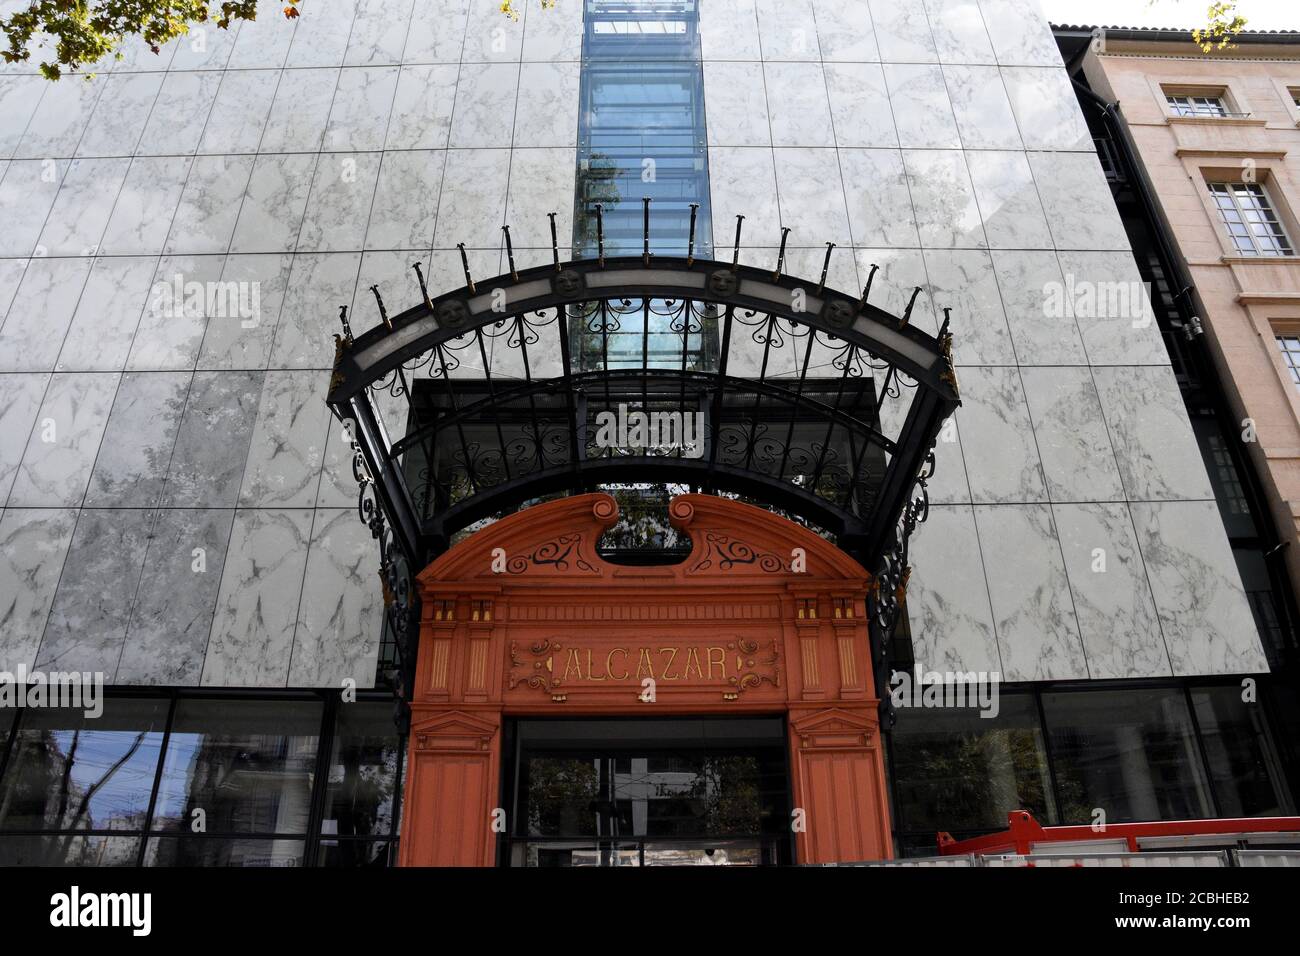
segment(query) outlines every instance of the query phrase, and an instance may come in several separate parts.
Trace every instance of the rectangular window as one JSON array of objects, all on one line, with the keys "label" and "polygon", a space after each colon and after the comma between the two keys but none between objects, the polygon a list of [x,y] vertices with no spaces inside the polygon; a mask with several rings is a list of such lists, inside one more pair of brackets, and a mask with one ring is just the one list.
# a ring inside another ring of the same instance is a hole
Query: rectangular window
[{"label": "rectangular window", "polygon": [[1241,687],[1227,686],[1192,690],[1191,695],[1207,756],[1221,815],[1231,817],[1284,815],[1288,802],[1279,787],[1284,779],[1274,747],[1267,731],[1259,705],[1243,703]]},{"label": "rectangular window", "polygon": [[390,840],[396,836],[393,817],[394,799],[399,789],[402,739],[397,734],[392,715],[392,705],[385,703],[355,703],[339,708],[330,762],[325,782],[325,799],[317,864],[329,866],[385,866],[390,852]]},{"label": "rectangular window", "polygon": [[1210,794],[1184,692],[1176,689],[1141,692],[1107,691],[1084,693],[1045,693],[1042,700],[1060,798],[1062,824],[1094,823],[1100,810],[1106,822],[1123,822],[1202,818],[1214,815]]},{"label": "rectangular window", "polygon": [[[185,700],[178,703],[163,769],[153,821],[153,829],[191,832],[196,810],[201,812],[207,834],[306,834],[323,707],[318,702]],[[267,853],[274,857],[279,851],[271,847]]]},{"label": "rectangular window", "polygon": [[917,853],[934,853],[934,834],[941,829],[966,836],[1004,828],[1009,811],[1025,808],[1042,824],[1054,823],[1056,815],[1048,771],[1045,745],[1033,696],[1001,694],[997,717],[985,718],[975,709],[933,708],[900,708],[893,734],[893,761],[897,792],[896,816],[902,841],[916,844]]},{"label": "rectangular window", "polygon": [[1201,408],[1192,410],[1191,421],[1215,494],[1223,521],[1230,538],[1252,538],[1258,534],[1245,489],[1237,465],[1231,440],[1225,434],[1217,417]]},{"label": "rectangular window", "polygon": [[1282,353],[1284,362],[1295,385],[1300,389],[1300,334],[1276,335],[1276,340]]},{"label": "rectangular window", "polygon": [[1210,192],[1236,250],[1241,256],[1293,256],[1293,247],[1263,187],[1256,183],[1234,183],[1212,182],[1207,184]]},{"label": "rectangular window", "polygon": [[1231,115],[1227,109],[1221,96],[1211,95],[1167,94],[1166,98],[1172,114],[1176,116],[1193,117],[1225,117]]},{"label": "rectangular window", "polygon": [[[392,701],[374,699],[333,706],[328,699],[175,699],[170,694],[149,699],[135,696],[106,698],[102,715],[88,719],[81,710],[32,707],[0,711],[0,866],[304,866],[386,866],[395,860],[403,742],[393,723]],[[326,769],[316,767],[324,735],[332,744]]]},{"label": "rectangular window", "polygon": [[[22,713],[0,791],[0,830],[90,831],[138,830],[143,827],[159,757],[168,707],[164,700],[115,700],[99,718],[87,718],[81,710],[27,708]],[[54,841],[77,859],[83,848],[68,841]]]}]

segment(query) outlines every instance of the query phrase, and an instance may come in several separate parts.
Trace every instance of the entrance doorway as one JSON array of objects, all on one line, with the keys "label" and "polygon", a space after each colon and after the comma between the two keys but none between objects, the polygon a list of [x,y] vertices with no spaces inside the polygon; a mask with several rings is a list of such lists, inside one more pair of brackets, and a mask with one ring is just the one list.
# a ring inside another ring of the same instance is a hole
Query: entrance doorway
[{"label": "entrance doorway", "polygon": [[818,863],[881,859],[891,850],[866,602],[873,581],[862,567],[821,537],[777,515],[733,500],[702,494],[677,495],[668,505],[670,525],[692,541],[689,557],[672,565],[622,565],[604,559],[598,541],[619,519],[613,497],[594,493],[540,504],[491,524],[465,539],[420,573],[420,647],[414,683],[400,856],[404,865],[609,865]]},{"label": "entrance doorway", "polygon": [[499,844],[499,863],[510,866],[778,865],[792,862],[794,846],[790,823],[791,788],[785,722],[781,716],[755,717],[612,719],[518,719],[505,722],[504,802],[511,825]]}]

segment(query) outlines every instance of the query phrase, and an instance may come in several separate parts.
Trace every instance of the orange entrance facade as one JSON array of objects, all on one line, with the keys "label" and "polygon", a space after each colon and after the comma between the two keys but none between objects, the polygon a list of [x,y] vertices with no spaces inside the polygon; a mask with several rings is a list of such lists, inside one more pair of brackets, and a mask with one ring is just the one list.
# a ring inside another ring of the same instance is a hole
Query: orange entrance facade
[{"label": "orange entrance facade", "polygon": [[597,554],[597,541],[618,519],[617,504],[608,494],[588,494],[539,505],[500,520],[448,550],[418,576],[422,610],[402,821],[401,864],[416,866],[492,866],[498,860],[498,837],[509,828],[503,791],[503,729],[512,718],[695,717],[778,715],[786,718],[792,834],[797,863],[818,863],[887,858],[892,846],[865,606],[871,576],[857,562],[820,537],[760,508],[708,495],[678,495],[669,506],[670,522],[692,540],[690,556],[676,565],[630,566],[608,563]]}]

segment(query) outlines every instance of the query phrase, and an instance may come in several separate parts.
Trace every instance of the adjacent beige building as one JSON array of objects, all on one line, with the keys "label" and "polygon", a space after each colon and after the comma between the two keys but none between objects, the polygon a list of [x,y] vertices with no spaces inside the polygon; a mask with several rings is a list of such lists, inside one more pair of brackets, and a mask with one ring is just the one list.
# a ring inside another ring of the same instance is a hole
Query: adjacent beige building
[{"label": "adjacent beige building", "polygon": [[[1300,513],[1300,223],[1300,34],[1248,34],[1231,48],[1204,54],[1182,31],[1102,29],[1083,60],[1083,70],[1094,91],[1120,106],[1160,207],[1195,286],[1204,312],[1201,317],[1230,399],[1242,420],[1241,432],[1265,484],[1280,533],[1294,542]],[[1300,548],[1292,546],[1287,556],[1293,582],[1300,582]]]}]

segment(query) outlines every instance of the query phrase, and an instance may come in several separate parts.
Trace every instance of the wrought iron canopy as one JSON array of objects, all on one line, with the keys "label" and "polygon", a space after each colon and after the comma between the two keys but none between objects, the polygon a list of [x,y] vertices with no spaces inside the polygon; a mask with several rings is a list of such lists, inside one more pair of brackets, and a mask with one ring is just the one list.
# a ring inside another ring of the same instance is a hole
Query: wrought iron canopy
[{"label": "wrought iron canopy", "polygon": [[[354,337],[345,310],[327,402],[339,418],[353,423],[358,478],[369,484],[405,557],[416,569],[445,548],[452,533],[544,494],[590,490],[607,483],[664,482],[750,495],[820,525],[869,568],[897,541],[898,524],[942,422],[959,403],[946,316],[937,336],[909,323],[916,293],[901,317],[868,302],[875,267],[861,296],[848,295],[812,281],[761,268],[700,259],[641,256],[580,260],[515,271],[511,272],[466,286],[430,300],[417,264],[420,303],[390,318],[375,288],[380,324]],[[637,430],[648,423],[669,429],[667,443]]]}]

